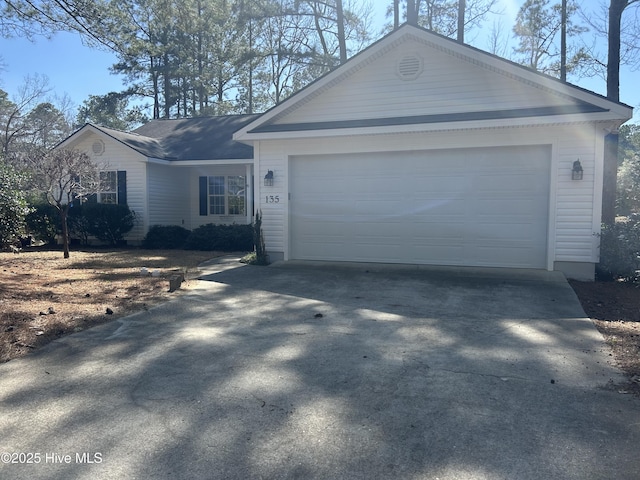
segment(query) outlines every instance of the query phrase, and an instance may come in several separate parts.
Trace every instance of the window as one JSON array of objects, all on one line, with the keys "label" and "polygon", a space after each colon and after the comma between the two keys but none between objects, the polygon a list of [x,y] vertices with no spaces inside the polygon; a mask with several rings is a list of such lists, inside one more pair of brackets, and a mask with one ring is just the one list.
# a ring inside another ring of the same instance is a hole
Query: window
[{"label": "window", "polygon": [[245,176],[228,176],[228,211],[229,215],[245,215]]},{"label": "window", "polygon": [[118,179],[116,171],[104,171],[100,173],[100,180],[99,203],[112,204],[118,204]]},{"label": "window", "polygon": [[[87,196],[82,198],[82,202],[94,203],[115,204],[127,205],[127,178],[126,171],[101,171],[99,174],[99,183],[97,186],[97,193],[93,193]],[[95,184],[89,191],[96,192]]]},{"label": "window", "polygon": [[213,215],[246,215],[246,183],[245,176],[233,175],[231,176],[211,176],[207,177],[208,214]]}]

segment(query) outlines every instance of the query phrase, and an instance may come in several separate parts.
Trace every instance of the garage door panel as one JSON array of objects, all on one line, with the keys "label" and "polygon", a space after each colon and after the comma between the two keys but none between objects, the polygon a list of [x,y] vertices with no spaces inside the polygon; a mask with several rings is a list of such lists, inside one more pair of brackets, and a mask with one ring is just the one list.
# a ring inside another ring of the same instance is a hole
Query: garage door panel
[{"label": "garage door panel", "polygon": [[546,245],[548,214],[550,148],[539,146],[377,154],[297,157],[291,158],[291,258],[436,264],[445,265],[511,266],[541,268],[546,267]]},{"label": "garage door panel", "polygon": [[465,216],[470,208],[467,200],[460,198],[453,199],[449,198],[438,199],[436,198],[421,199],[412,203],[412,209],[404,211],[406,214],[412,216],[406,220],[420,220],[421,218],[428,219],[431,217],[435,218],[445,216]]}]

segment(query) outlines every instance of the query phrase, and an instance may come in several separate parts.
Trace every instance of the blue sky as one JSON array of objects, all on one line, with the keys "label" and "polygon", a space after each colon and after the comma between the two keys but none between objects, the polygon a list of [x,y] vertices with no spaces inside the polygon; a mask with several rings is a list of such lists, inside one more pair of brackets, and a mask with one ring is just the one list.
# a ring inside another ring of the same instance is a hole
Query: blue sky
[{"label": "blue sky", "polygon": [[[53,95],[61,96],[66,93],[78,107],[90,95],[102,95],[112,91],[119,91],[124,88],[123,77],[111,74],[108,68],[118,60],[113,54],[84,46],[77,35],[66,33],[59,33],[50,40],[42,38],[34,42],[19,38],[9,39],[0,39],[0,87],[11,95],[16,91],[27,75],[47,75]],[[640,83],[640,71],[633,72],[623,67],[621,74],[621,101],[636,108],[635,122],[640,122],[640,91],[637,87]],[[506,29],[510,29],[522,0],[501,0],[501,8],[505,14],[501,21]],[[582,87],[603,95],[607,93],[604,79],[594,78],[592,79],[570,80]],[[385,5],[390,2],[382,2],[376,1],[374,23],[380,26],[384,21]],[[580,2],[585,8],[598,9],[603,0],[587,0]],[[486,30],[491,28],[489,21]],[[474,42],[478,47],[483,48],[480,44]]]}]

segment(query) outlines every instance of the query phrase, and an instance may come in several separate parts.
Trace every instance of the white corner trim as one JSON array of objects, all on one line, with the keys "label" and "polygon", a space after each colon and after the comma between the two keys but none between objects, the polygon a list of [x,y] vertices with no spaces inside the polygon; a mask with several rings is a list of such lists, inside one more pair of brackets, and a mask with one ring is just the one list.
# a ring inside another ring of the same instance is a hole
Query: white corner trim
[{"label": "white corner trim", "polygon": [[593,189],[593,210],[592,227],[593,231],[592,244],[592,261],[597,264],[600,259],[599,247],[600,243],[600,237],[596,234],[601,232],[602,208],[604,176],[605,137],[608,133],[606,127],[601,124],[594,124],[594,155],[595,171]]},{"label": "white corner trim", "polygon": [[559,158],[559,141],[556,136],[551,145],[551,163],[549,172],[550,178],[549,177],[548,220],[547,245],[547,271],[553,271],[556,257],[557,213],[558,180]]}]

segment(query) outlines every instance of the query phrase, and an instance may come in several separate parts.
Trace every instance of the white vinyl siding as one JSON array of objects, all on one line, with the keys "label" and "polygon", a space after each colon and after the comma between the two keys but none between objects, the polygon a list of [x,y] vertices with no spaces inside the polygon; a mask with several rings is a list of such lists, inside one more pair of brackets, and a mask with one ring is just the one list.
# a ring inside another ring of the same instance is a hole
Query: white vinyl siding
[{"label": "white vinyl siding", "polygon": [[[562,136],[559,140],[558,151],[559,162],[558,171],[558,191],[556,213],[556,261],[597,261],[598,235],[599,220],[594,223],[594,218],[600,218],[600,209],[594,210],[599,199],[594,202],[595,191],[601,187],[596,179],[595,172],[596,140],[593,126],[584,126]],[[571,180],[571,169],[575,160],[580,160],[584,171],[583,180],[577,181]],[[603,155],[601,143],[600,155]]]},{"label": "white vinyl siding", "polygon": [[[90,133],[83,136],[74,147],[87,153],[99,166],[102,171],[127,171],[127,204],[136,216],[136,223],[133,229],[126,235],[125,239],[134,242],[142,240],[147,230],[147,191],[146,166],[144,157],[116,140]],[[98,138],[104,142],[104,153],[97,155],[93,153],[93,144]]]},{"label": "white vinyl siding", "polygon": [[[487,69],[441,51],[427,48],[415,41],[407,41],[400,49],[392,50],[349,76],[339,83],[326,89],[318,96],[299,106],[274,123],[323,122],[357,119],[399,117],[423,115],[477,112],[482,111],[564,105],[577,102],[542,90],[522,81]],[[396,63],[408,53],[420,56],[424,62],[424,70],[416,80],[406,81],[396,76]]]},{"label": "white vinyl siding", "polygon": [[190,217],[189,208],[190,195],[189,186],[189,169],[151,163],[147,165],[149,197],[149,226],[158,225],[177,225],[188,229]]}]

